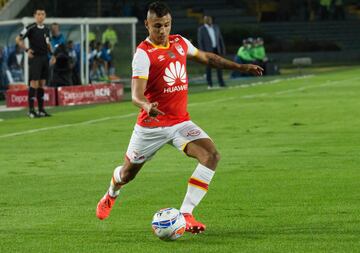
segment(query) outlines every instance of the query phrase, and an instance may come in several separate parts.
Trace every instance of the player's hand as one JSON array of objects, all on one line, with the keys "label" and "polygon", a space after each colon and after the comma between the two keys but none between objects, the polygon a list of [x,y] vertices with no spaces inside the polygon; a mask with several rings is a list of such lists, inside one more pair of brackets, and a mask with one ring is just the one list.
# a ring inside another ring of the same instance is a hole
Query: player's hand
[{"label": "player's hand", "polygon": [[54,65],[56,62],[56,57],[55,56],[51,56],[50,61],[50,65]]},{"label": "player's hand", "polygon": [[32,49],[28,49],[27,51],[28,55],[29,58],[33,58],[34,56],[34,51]]},{"label": "player's hand", "polygon": [[243,64],[245,72],[256,76],[262,76],[264,69],[257,65],[251,64]]},{"label": "player's hand", "polygon": [[166,114],[157,108],[159,104],[157,103],[159,102],[154,102],[152,103],[147,103],[144,107],[144,109],[150,117],[156,118],[159,115],[164,115]]}]

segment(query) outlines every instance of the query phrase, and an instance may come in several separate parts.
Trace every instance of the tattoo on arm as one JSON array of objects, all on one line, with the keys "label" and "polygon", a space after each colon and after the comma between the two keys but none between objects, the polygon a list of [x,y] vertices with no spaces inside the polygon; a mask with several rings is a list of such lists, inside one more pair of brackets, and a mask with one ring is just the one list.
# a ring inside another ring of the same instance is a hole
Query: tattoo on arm
[{"label": "tattoo on arm", "polygon": [[226,69],[236,70],[240,70],[238,69],[241,68],[241,65],[234,62],[226,59],[222,57],[212,53],[207,53],[208,63],[211,67]]}]

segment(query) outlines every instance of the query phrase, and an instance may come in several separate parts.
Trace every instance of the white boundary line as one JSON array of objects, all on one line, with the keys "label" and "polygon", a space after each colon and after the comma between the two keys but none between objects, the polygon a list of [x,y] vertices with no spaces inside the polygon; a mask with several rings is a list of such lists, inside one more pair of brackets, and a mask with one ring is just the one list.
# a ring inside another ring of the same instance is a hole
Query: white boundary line
[{"label": "white boundary line", "polygon": [[246,84],[241,84],[229,87],[230,89],[245,88],[262,85],[278,83],[284,81],[288,81],[304,79],[310,78],[316,76],[312,74],[310,75],[299,76],[293,77],[283,78],[279,78],[267,81],[262,81]]},{"label": "white boundary line", "polygon": [[[70,127],[89,124],[115,119],[122,119],[132,117],[138,114],[136,113],[131,113],[129,114],[123,115],[110,117],[106,117],[72,124],[67,124],[55,126],[29,130],[11,133],[10,134],[0,135],[0,139],[5,138],[29,134],[51,130]],[[360,76],[355,78],[335,81],[328,80],[327,82],[317,85],[302,87],[291,89],[281,91],[273,93],[263,93],[252,95],[246,95],[239,97],[246,99],[259,97],[263,97],[267,96],[271,94],[280,95],[300,91],[302,91],[307,89],[323,87],[340,83],[346,81],[351,81],[360,80]],[[293,78],[277,79],[267,82],[260,82],[251,84],[245,87],[255,86],[264,84],[269,83],[276,83],[281,81],[285,81],[313,77],[313,74],[308,76],[297,77]],[[205,104],[223,102],[227,102],[227,101],[236,99],[236,97],[230,97],[225,99],[220,99],[202,102],[192,103],[188,105],[189,107],[194,106]],[[241,87],[245,85],[241,85],[237,87]]]},{"label": "white boundary line", "polygon": [[105,121],[113,119],[120,119],[132,117],[138,114],[136,113],[130,113],[132,114],[120,115],[121,116],[107,117],[101,118],[94,120],[85,121],[77,123],[71,124],[67,124],[55,126],[29,130],[12,133],[3,135],[0,136],[0,140],[2,138],[12,137],[21,135],[25,135],[34,133],[46,131],[56,129],[71,127],[76,126],[90,124]]},{"label": "white boundary line", "polygon": [[247,99],[259,97],[265,97],[271,95],[281,95],[295,92],[302,91],[315,88],[319,88],[328,86],[332,85],[337,84],[348,81],[353,81],[360,80],[360,77],[355,77],[357,78],[352,78],[348,79],[333,81],[329,80],[323,83],[316,85],[310,85],[308,86],[291,89],[280,91],[272,93],[263,93],[252,95],[247,95],[240,97],[246,99]]},{"label": "white boundary line", "polygon": [[222,99],[213,100],[201,102],[192,103],[188,104],[188,108],[189,107],[205,104],[214,103],[223,102],[227,102],[227,101],[235,99],[235,97],[228,97],[230,98]]}]

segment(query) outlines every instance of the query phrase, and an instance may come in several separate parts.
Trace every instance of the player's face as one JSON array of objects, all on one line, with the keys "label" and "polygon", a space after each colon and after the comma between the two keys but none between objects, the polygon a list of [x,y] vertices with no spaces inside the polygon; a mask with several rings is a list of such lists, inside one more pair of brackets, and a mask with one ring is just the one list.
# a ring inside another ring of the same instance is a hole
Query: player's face
[{"label": "player's face", "polygon": [[34,12],[34,17],[36,21],[36,23],[41,24],[44,22],[46,15],[45,11],[43,10],[36,10],[35,14]]},{"label": "player's face", "polygon": [[156,13],[148,13],[147,18],[145,21],[145,25],[148,30],[149,34],[150,40],[156,44],[166,46],[168,41],[168,37],[170,33],[171,27],[171,16],[172,15],[168,14],[162,17],[157,17]]}]

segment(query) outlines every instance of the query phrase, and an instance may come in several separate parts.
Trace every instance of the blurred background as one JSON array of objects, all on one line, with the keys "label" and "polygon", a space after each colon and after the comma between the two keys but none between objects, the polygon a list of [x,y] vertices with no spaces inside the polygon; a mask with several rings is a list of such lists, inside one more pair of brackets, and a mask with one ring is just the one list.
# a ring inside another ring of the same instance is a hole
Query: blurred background
[{"label": "blurred background", "polygon": [[[173,22],[172,33],[178,33],[192,41],[198,47],[198,29],[203,23],[203,16],[211,16],[215,24],[219,26],[225,45],[225,57],[240,62],[253,62],[266,66],[266,75],[275,75],[300,74],[310,66],[329,66],[360,64],[360,0],[209,0],[205,1],[171,0],[165,2],[171,7]],[[128,87],[131,75],[131,60],[135,45],[146,38],[147,32],[143,24],[147,6],[151,1],[101,0],[72,1],[68,0],[53,0],[49,1],[31,0],[0,0],[0,87],[1,99],[5,99],[3,93],[13,84],[25,83],[24,70],[24,53],[15,46],[15,38],[24,26],[23,17],[31,17],[35,7],[40,5],[45,7],[52,33],[52,42],[59,64],[52,67],[52,73],[48,85],[53,87],[103,82],[122,82]],[[113,18],[115,23],[90,24],[88,32],[84,33],[87,38],[87,44],[81,34],[82,27],[69,21],[63,23],[52,18],[82,18],[80,17],[99,18]],[[191,63],[188,69],[190,79],[195,83],[206,84],[205,68]],[[227,70],[224,74],[224,79],[228,84],[233,79],[249,78]],[[253,49],[262,46],[263,53],[260,59],[253,56]],[[131,19],[123,24],[116,18]],[[81,59],[82,39],[85,56]],[[83,69],[88,70],[87,75],[80,71]],[[243,58],[250,55],[249,59]],[[132,22],[136,23],[132,28]]]}]

